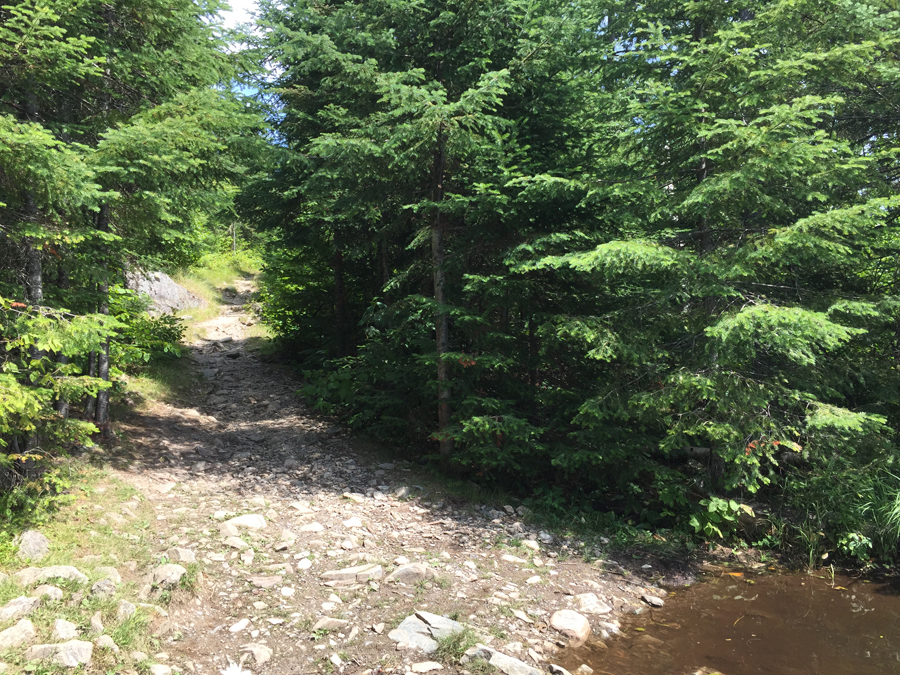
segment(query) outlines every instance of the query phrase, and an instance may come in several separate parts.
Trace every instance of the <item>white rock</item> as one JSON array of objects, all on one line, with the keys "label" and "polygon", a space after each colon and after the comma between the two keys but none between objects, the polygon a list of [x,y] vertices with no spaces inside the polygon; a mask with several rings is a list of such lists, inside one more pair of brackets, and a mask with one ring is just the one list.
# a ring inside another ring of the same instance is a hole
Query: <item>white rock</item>
[{"label": "white rock", "polygon": [[304,525],[299,528],[300,532],[308,533],[311,532],[322,532],[325,528],[323,525],[317,522],[313,522]]},{"label": "white rock", "polygon": [[298,561],[296,565],[299,570],[304,570],[309,569],[312,565],[312,561],[308,558],[303,558]]},{"label": "white rock", "polygon": [[176,547],[171,549],[166,553],[170,561],[177,563],[183,563],[188,564],[196,562],[196,556],[193,550],[185,548],[180,548]]},{"label": "white rock", "polygon": [[16,647],[31,641],[37,636],[33,625],[31,621],[27,619],[21,619],[18,623],[0,633],[0,652]]},{"label": "white rock", "polygon": [[241,550],[249,548],[248,544],[236,536],[232,536],[225,539],[224,543],[229,546],[236,549]]},{"label": "white rock", "polygon": [[361,528],[363,525],[361,519],[358,517],[352,517],[342,522],[344,527],[349,529],[352,528]]},{"label": "white rock", "polygon": [[433,579],[437,577],[436,571],[422,563],[408,563],[399,567],[390,574],[385,580],[387,582],[397,582],[411,585],[421,581]]},{"label": "white rock", "polygon": [[73,639],[78,636],[78,630],[75,624],[62,619],[58,619],[54,622],[54,626],[51,637],[55,640],[64,641]]},{"label": "white rock", "polygon": [[150,675],[172,675],[172,670],[170,666],[162,664],[154,664],[150,666]]},{"label": "white rock", "polygon": [[237,633],[243,630],[248,626],[250,622],[248,618],[243,618],[231,626],[228,630],[232,633]]},{"label": "white rock", "polygon": [[73,668],[83,664],[90,664],[93,650],[93,643],[84,641],[72,640],[66,643],[38,645],[29,648],[25,653],[25,659],[31,661],[48,659],[54,663],[63,666]]},{"label": "white rock", "polygon": [[612,611],[612,607],[601,601],[597,595],[593,593],[583,593],[575,596],[576,607],[581,612],[588,614],[607,614]]},{"label": "white rock", "polygon": [[437,662],[431,661],[413,663],[410,668],[413,673],[425,673],[443,669],[443,665]]},{"label": "white rock", "polygon": [[265,645],[254,643],[249,643],[242,648],[242,651],[249,652],[251,653],[257,665],[263,665],[271,660],[273,653],[272,649]]},{"label": "white rock", "polygon": [[551,627],[578,643],[582,643],[587,640],[591,633],[591,627],[589,621],[582,615],[572,610],[559,610],[552,615],[550,621]]},{"label": "white rock", "polygon": [[114,653],[119,654],[119,648],[110,636],[106,635],[103,635],[94,640],[94,644],[98,647],[110,650]]},{"label": "white rock", "polygon": [[225,521],[225,524],[235,528],[243,528],[253,530],[257,530],[266,528],[266,523],[265,519],[262,515],[254,514],[246,514]]},{"label": "white rock", "polygon": [[648,604],[654,607],[660,607],[664,606],[664,601],[659,597],[647,594],[644,594],[640,597]]},{"label": "white rock", "polygon": [[179,564],[166,564],[158,567],[152,572],[151,578],[151,582],[155,585],[163,587],[169,587],[177,585],[187,570]]},{"label": "white rock", "polygon": [[41,603],[41,597],[33,597],[21,596],[10,601],[0,609],[0,622],[16,620],[26,616],[38,608]]},{"label": "white rock", "polygon": [[125,621],[135,614],[136,610],[136,606],[130,602],[125,600],[121,600],[118,606],[117,617],[120,622]]}]

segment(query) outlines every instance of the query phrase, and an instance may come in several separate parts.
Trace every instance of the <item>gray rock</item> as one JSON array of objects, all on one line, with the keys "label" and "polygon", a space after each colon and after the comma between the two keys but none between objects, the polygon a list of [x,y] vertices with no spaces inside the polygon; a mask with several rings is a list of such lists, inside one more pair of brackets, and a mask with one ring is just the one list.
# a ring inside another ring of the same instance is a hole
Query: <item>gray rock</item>
[{"label": "gray rock", "polygon": [[194,551],[186,548],[171,548],[167,553],[168,558],[175,563],[183,563],[188,564],[196,562],[196,557]]},{"label": "gray rock", "polygon": [[612,607],[601,601],[595,593],[583,593],[575,596],[576,606],[579,611],[588,614],[607,614],[612,611]]},{"label": "gray rock", "polygon": [[27,619],[21,619],[18,623],[0,633],[0,652],[16,647],[31,641],[37,636],[33,625],[31,621]]},{"label": "gray rock", "polygon": [[21,596],[10,601],[0,609],[0,622],[16,620],[26,616],[39,607],[41,603],[41,597],[33,597]]},{"label": "gray rock", "polygon": [[107,599],[113,597],[116,592],[115,584],[109,579],[101,579],[101,580],[93,584],[90,592],[91,596],[97,597],[101,599]]},{"label": "gray rock", "polygon": [[125,600],[121,600],[118,606],[117,617],[120,622],[127,620],[135,614],[136,610],[136,606],[130,602]]},{"label": "gray rock", "polygon": [[409,616],[395,629],[389,632],[388,637],[392,640],[398,643],[398,649],[420,649],[427,654],[433,653],[437,649],[438,643],[432,638],[428,625],[414,616]]},{"label": "gray rock", "polygon": [[531,666],[518,659],[511,657],[484,645],[479,644],[466,651],[460,663],[467,663],[474,659],[480,659],[488,662],[489,665],[499,670],[507,675],[542,675],[542,671]]},{"label": "gray rock", "polygon": [[90,622],[92,631],[97,634],[102,634],[104,630],[104,626],[102,622],[101,613],[99,610],[92,615]]},{"label": "gray rock", "polygon": [[129,658],[136,662],[142,662],[148,660],[149,656],[145,653],[140,651],[133,651],[129,653]]},{"label": "gray rock", "polygon": [[433,569],[422,563],[409,563],[400,566],[384,579],[387,582],[397,582],[411,585],[419,582],[437,578],[437,573]]},{"label": "gray rock", "polygon": [[28,649],[25,653],[25,660],[49,660],[56,664],[71,668],[90,663],[92,658],[93,644],[85,641],[71,640],[71,641],[59,644],[36,645]]},{"label": "gray rock", "polygon": [[167,314],[184,309],[203,306],[207,303],[175,282],[167,274],[160,272],[150,272],[138,269],[126,271],[126,286],[139,294],[148,296],[151,301],[153,311],[158,314]]},{"label": "gray rock", "polygon": [[647,594],[642,594],[642,600],[648,604],[653,607],[664,607],[664,601],[659,597]]},{"label": "gray rock", "polygon": [[163,664],[154,664],[150,666],[150,675],[171,675],[172,671],[171,667]]},{"label": "gray rock", "polygon": [[115,567],[107,566],[96,567],[96,571],[101,574],[103,578],[110,580],[113,584],[118,585],[122,583],[122,578],[118,571]]},{"label": "gray rock", "polygon": [[327,585],[337,586],[344,585],[352,585],[382,578],[383,574],[383,569],[380,565],[372,564],[359,565],[361,566],[350,567],[338,570],[332,570],[322,573],[321,578],[325,580]]},{"label": "gray rock", "polygon": [[29,567],[16,573],[14,576],[21,585],[29,586],[52,579],[60,579],[78,582],[83,584],[89,582],[88,577],[72,566],[61,565],[42,568]]},{"label": "gray rock", "polygon": [[20,535],[15,542],[18,547],[16,554],[19,559],[26,560],[39,561],[48,555],[50,551],[50,543],[46,536],[35,530],[27,530]]},{"label": "gray rock", "polygon": [[252,655],[256,664],[261,666],[271,660],[273,654],[273,650],[267,646],[256,643],[249,643],[242,648],[242,651],[250,652]]},{"label": "gray rock", "polygon": [[415,613],[415,617],[426,624],[431,635],[438,640],[444,639],[448,637],[464,630],[464,626],[458,622],[445,617],[424,611],[419,611]]},{"label": "gray rock", "polygon": [[56,619],[51,637],[55,640],[64,641],[73,639],[78,636],[78,628],[74,623],[61,619]]},{"label": "gray rock", "polygon": [[98,647],[110,650],[114,653],[118,654],[120,650],[119,648],[110,636],[102,635],[95,640],[94,644]]},{"label": "gray rock", "polygon": [[156,586],[165,587],[171,587],[177,585],[187,570],[180,565],[174,564],[166,564],[160,566],[153,570],[151,577],[151,583]]},{"label": "gray rock", "polygon": [[50,585],[40,585],[29,594],[35,597],[41,597],[51,601],[60,601],[63,597],[63,591],[58,587]]},{"label": "gray rock", "polygon": [[411,494],[411,490],[408,486],[404,486],[397,489],[393,494],[394,497],[398,499],[404,499],[408,498]]},{"label": "gray rock", "polygon": [[587,640],[591,633],[591,626],[587,619],[582,615],[572,610],[561,610],[556,612],[551,616],[550,623],[551,627],[568,637],[574,642],[580,644]]},{"label": "gray rock", "polygon": [[581,664],[576,670],[575,668],[574,675],[591,675],[594,671],[593,669],[585,664]]}]

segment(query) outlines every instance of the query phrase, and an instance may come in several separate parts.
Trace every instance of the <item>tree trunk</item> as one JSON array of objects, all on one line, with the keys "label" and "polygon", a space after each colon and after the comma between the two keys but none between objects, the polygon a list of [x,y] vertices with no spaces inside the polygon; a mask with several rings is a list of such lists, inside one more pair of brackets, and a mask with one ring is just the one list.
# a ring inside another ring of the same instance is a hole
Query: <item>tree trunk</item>
[{"label": "tree trunk", "polygon": [[[449,315],[446,309],[447,300],[446,295],[444,229],[445,224],[439,204],[436,211],[431,233],[434,298],[438,306],[436,317],[436,341],[438,400],[438,430],[441,435],[439,442],[439,452],[445,458],[449,457],[453,449],[452,439],[442,437],[449,427],[451,418],[450,401],[451,396],[449,366],[444,357],[449,350]],[[442,201],[444,193],[445,142],[443,124],[438,129],[437,147],[435,151],[433,192],[435,203]]]},{"label": "tree trunk", "polygon": [[[69,277],[64,264],[61,260],[58,267],[58,273],[56,285],[59,289],[64,291],[69,288]],[[59,415],[64,418],[67,418],[69,409],[68,401],[61,395],[55,402],[54,406]],[[56,357],[56,362],[60,367],[68,364],[69,358],[62,353],[58,353]]]},{"label": "tree trunk", "polygon": [[[109,389],[105,389],[98,392],[95,416],[95,422],[99,429],[103,438],[107,438],[109,434]],[[109,315],[109,274],[108,251],[105,245],[102,253],[104,259],[101,265],[101,278],[99,289],[101,297],[99,309],[99,314]],[[109,382],[110,356],[110,341],[107,337],[98,353],[98,377],[105,382]],[[101,205],[97,220],[97,229],[102,232],[109,232],[109,205],[105,203]]]},{"label": "tree trunk", "polygon": [[344,279],[344,265],[343,252],[339,250],[335,252],[333,260],[335,317],[336,331],[336,344],[338,356],[342,357],[348,355],[347,324],[347,315]]}]

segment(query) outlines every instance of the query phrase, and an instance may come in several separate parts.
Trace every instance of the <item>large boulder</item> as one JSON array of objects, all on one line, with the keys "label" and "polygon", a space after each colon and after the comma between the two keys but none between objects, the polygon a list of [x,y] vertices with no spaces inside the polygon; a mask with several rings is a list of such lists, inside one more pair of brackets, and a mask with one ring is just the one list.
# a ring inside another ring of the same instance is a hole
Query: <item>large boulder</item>
[{"label": "large boulder", "polygon": [[551,627],[570,638],[572,646],[584,643],[591,634],[591,627],[589,621],[582,615],[572,610],[561,610],[556,612],[551,616],[550,623]]},{"label": "large boulder", "polygon": [[167,314],[184,309],[203,306],[205,302],[201,299],[173,281],[169,276],[161,272],[149,272],[141,270],[131,270],[126,273],[126,284],[128,288],[135,291],[139,294],[148,296],[152,303],[151,313],[158,314]]},{"label": "large boulder", "polygon": [[23,585],[29,586],[52,579],[60,579],[82,583],[86,583],[89,581],[88,577],[72,566],[61,565],[42,568],[29,567],[18,572],[14,575],[18,582]]}]

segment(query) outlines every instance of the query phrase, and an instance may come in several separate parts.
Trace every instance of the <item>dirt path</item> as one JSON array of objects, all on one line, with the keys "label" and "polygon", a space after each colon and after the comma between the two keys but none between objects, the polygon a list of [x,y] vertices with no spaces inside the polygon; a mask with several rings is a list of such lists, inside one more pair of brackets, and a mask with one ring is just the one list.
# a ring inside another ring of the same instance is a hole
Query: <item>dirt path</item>
[{"label": "dirt path", "polygon": [[[523,509],[462,504],[416,488],[416,468],[404,463],[380,463],[344,431],[310,415],[295,393],[299,385],[281,370],[258,360],[245,339],[251,283],[244,281],[219,316],[200,325],[207,337],[193,345],[192,365],[206,397],[188,408],[159,404],[122,426],[140,459],[116,469],[119,476],[139,488],[156,512],[154,546],[158,554],[186,566],[194,558],[203,574],[196,595],[175,595],[161,646],[171,667],[199,673],[218,673],[234,660],[255,673],[359,672],[377,668],[407,672],[412,664],[434,659],[388,635],[403,619],[420,610],[453,617],[474,627],[491,646],[545,671],[567,638],[549,626],[551,615],[559,609],[579,609],[590,621],[595,639],[617,631],[619,615],[642,607],[641,594],[666,595],[645,579],[606,573],[569,553],[576,544],[530,529]],[[352,576],[326,572],[367,565]],[[589,592],[596,595],[600,605],[588,608]]]}]

